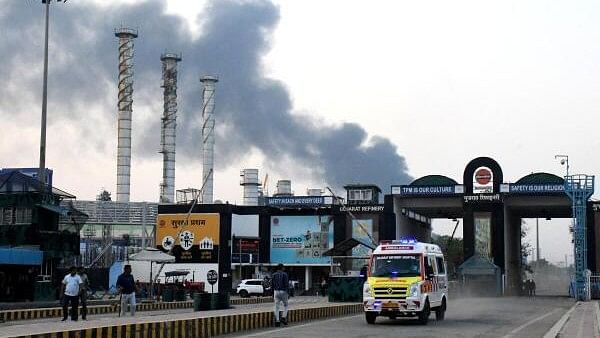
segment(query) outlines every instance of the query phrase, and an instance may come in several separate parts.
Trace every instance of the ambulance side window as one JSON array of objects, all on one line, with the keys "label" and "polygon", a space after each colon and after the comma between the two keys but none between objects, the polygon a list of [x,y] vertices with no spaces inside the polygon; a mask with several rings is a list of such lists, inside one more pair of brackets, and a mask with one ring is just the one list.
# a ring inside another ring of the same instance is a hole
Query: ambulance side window
[{"label": "ambulance side window", "polygon": [[443,275],[446,273],[445,268],[444,260],[443,257],[436,257],[437,269],[439,275]]},{"label": "ambulance side window", "polygon": [[435,274],[434,267],[434,262],[432,257],[430,256],[426,256],[425,259],[425,267],[426,277],[429,278],[429,277],[434,275]]}]

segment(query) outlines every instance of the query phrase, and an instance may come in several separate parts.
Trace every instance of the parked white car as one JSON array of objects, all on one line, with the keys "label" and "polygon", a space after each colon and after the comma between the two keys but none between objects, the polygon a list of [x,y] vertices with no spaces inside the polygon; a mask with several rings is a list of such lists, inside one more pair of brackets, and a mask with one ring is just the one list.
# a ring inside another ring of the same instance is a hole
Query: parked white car
[{"label": "parked white car", "polygon": [[251,295],[264,295],[263,280],[261,279],[246,279],[241,281],[236,290],[238,295],[242,297],[248,297]]}]

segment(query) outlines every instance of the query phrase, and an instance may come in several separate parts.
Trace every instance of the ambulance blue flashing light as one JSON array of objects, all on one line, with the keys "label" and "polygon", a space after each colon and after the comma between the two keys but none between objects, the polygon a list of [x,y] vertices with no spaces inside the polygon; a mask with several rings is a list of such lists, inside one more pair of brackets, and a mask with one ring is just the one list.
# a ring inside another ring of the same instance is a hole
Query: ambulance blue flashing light
[{"label": "ambulance blue flashing light", "polygon": [[404,236],[397,240],[392,241],[392,244],[417,244],[418,242],[418,241],[415,237],[411,236]]}]

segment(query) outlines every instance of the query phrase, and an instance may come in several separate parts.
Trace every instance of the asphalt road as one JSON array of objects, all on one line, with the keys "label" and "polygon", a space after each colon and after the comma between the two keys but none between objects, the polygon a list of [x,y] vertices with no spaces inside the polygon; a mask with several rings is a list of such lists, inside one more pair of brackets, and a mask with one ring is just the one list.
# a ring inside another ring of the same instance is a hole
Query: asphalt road
[{"label": "asphalt road", "polygon": [[293,325],[283,328],[276,328],[243,334],[230,335],[229,337],[280,337],[284,338],[295,337],[327,337],[331,338],[352,337],[362,338],[367,337],[462,337],[542,337],[568,310],[574,304],[573,300],[561,297],[550,297],[524,298],[502,297],[504,298],[474,298],[453,300],[449,302],[445,320],[437,322],[433,314],[427,326],[420,325],[413,320],[407,319],[390,320],[379,316],[375,325],[367,325],[363,314],[347,317],[337,318]]}]

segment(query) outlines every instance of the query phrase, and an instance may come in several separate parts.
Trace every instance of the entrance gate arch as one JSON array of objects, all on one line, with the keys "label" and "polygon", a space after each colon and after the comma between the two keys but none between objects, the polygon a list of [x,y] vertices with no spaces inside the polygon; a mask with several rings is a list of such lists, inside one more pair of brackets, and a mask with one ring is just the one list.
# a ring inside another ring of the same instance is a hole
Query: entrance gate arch
[{"label": "entrance gate arch", "polygon": [[[474,256],[485,258],[500,268],[505,277],[505,295],[520,294],[522,280],[521,253],[521,224],[523,218],[573,218],[572,201],[566,193],[564,178],[548,173],[535,173],[525,176],[513,183],[505,183],[501,167],[496,161],[488,157],[478,157],[469,162],[464,170],[462,184],[448,177],[437,175],[424,176],[407,185],[395,186],[391,188],[396,222],[396,235],[413,235],[422,241],[431,241],[431,228],[419,223],[409,221],[402,215],[409,211],[428,219],[437,218],[463,218],[463,231],[464,257],[465,261]],[[597,235],[600,225],[600,208],[589,203],[586,216],[589,221],[586,229],[587,245],[586,259],[588,268],[592,271],[597,271]]]}]

